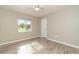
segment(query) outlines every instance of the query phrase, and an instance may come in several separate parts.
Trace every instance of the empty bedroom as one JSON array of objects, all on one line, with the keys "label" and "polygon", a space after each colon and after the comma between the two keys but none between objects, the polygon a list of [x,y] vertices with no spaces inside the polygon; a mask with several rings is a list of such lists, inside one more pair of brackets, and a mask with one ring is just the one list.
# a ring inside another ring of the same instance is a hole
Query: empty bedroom
[{"label": "empty bedroom", "polygon": [[79,54],[79,5],[0,5],[0,54]]}]

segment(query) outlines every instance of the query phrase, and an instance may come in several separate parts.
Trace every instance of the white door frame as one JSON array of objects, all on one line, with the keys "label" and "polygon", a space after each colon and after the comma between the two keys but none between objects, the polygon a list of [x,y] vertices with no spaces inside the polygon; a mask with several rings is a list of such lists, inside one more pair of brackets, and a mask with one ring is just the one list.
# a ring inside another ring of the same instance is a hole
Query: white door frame
[{"label": "white door frame", "polygon": [[46,18],[42,18],[41,21],[41,37],[47,37],[47,19]]}]

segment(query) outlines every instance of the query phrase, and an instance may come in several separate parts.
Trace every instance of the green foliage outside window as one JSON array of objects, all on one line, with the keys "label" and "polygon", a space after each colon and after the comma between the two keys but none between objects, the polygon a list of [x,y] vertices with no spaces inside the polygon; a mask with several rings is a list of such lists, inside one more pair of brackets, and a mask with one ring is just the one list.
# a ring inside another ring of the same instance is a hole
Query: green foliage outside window
[{"label": "green foliage outside window", "polygon": [[31,31],[31,20],[18,20],[18,32],[27,32]]}]

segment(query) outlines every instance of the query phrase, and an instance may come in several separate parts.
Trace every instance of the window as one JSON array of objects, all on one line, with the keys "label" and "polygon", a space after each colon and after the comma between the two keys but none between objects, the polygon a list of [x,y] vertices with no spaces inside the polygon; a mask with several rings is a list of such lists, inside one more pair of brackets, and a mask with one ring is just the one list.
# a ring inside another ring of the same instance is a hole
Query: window
[{"label": "window", "polygon": [[29,19],[19,19],[18,22],[18,32],[28,32],[32,30],[31,27],[31,20]]}]

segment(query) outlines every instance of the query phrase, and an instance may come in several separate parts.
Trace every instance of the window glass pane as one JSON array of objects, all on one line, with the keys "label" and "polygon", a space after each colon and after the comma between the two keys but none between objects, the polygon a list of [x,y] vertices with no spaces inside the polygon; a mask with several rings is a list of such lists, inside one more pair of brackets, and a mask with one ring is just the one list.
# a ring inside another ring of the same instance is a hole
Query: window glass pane
[{"label": "window glass pane", "polygon": [[19,19],[18,22],[18,32],[27,32],[31,31],[31,20],[27,19]]}]

